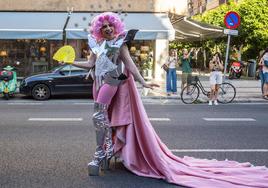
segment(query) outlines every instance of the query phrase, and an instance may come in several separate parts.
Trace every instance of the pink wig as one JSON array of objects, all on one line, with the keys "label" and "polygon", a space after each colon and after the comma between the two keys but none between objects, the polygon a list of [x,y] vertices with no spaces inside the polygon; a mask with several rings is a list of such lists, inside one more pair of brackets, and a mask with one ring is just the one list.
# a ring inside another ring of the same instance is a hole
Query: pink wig
[{"label": "pink wig", "polygon": [[123,33],[124,31],[124,24],[116,13],[109,12],[105,12],[95,17],[91,22],[90,32],[97,40],[98,41],[102,40],[103,38],[101,31],[102,25],[103,27],[103,22],[106,20],[114,26],[115,30],[115,36],[117,36]]}]

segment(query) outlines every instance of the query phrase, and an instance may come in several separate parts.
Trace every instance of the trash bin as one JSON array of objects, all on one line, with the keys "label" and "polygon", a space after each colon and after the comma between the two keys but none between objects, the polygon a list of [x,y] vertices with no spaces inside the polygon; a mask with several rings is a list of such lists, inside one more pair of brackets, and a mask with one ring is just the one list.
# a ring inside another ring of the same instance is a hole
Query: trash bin
[{"label": "trash bin", "polygon": [[252,59],[251,59],[249,60],[248,61],[248,77],[255,77],[256,71],[256,60]]}]

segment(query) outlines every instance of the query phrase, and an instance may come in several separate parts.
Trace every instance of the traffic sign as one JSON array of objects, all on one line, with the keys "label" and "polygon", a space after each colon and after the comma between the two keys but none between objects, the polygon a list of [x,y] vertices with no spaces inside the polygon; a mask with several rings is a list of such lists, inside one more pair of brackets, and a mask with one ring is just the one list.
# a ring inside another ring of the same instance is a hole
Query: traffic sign
[{"label": "traffic sign", "polygon": [[224,18],[224,22],[227,28],[230,29],[236,29],[240,24],[240,16],[238,15],[239,14],[233,11],[231,11],[227,13]]},{"label": "traffic sign", "polygon": [[224,29],[224,34],[237,36],[238,34],[238,30]]}]

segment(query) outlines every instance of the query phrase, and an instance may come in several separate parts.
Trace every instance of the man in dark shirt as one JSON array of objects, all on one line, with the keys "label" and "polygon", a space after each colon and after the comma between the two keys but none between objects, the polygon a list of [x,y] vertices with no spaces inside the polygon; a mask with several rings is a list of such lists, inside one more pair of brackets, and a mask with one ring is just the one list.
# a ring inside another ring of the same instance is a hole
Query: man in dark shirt
[{"label": "man in dark shirt", "polygon": [[183,49],[183,54],[181,58],[180,58],[182,70],[182,76],[181,81],[182,79],[181,85],[181,89],[183,89],[185,87],[186,83],[189,84],[191,83],[192,69],[190,65],[192,56],[190,55],[193,49],[189,50],[191,51],[189,53],[187,49]]}]

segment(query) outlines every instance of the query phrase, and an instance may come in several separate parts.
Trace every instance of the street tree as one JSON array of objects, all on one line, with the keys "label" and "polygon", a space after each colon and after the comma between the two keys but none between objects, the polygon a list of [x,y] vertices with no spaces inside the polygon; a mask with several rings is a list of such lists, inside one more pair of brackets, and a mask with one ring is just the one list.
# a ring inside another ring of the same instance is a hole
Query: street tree
[{"label": "street tree", "polygon": [[[207,23],[218,26],[225,27],[224,22],[224,18],[225,14],[229,11],[237,11],[241,18],[241,24],[238,29],[239,33],[239,36],[233,37],[231,43],[233,46],[237,46],[239,51],[244,52],[242,57],[247,58],[245,59],[252,58],[256,58],[259,51],[268,46],[268,0],[262,0],[264,1],[256,0],[241,0],[237,2],[231,1],[229,3],[222,5],[215,9],[205,12],[204,14],[195,16],[194,19]],[[217,42],[223,42],[227,40],[224,37],[222,40],[218,40]]]}]

